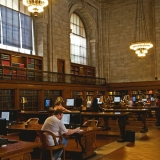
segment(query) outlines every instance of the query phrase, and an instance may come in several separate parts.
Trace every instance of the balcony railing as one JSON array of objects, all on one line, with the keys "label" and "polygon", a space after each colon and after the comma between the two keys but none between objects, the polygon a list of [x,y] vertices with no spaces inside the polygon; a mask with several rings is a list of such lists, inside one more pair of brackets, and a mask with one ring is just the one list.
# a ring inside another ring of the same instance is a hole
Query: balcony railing
[{"label": "balcony railing", "polygon": [[31,69],[19,68],[8,66],[0,66],[0,80],[4,80],[21,81],[26,81],[43,82],[60,83],[76,84],[91,85],[106,85],[106,80],[105,78],[101,78],[85,76],[79,76],[70,74],[66,74],[54,72],[43,71]]}]

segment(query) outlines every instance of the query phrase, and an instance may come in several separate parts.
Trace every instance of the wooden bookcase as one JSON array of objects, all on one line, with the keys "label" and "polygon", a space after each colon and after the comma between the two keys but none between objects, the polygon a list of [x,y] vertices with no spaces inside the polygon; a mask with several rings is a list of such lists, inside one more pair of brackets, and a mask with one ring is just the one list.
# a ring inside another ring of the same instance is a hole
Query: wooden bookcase
[{"label": "wooden bookcase", "polygon": [[70,73],[76,75],[80,76],[84,76],[95,77],[96,73],[95,75],[95,67],[84,65],[77,64],[73,63],[71,63],[71,68]]},{"label": "wooden bookcase", "polygon": [[0,110],[11,109],[15,108],[14,107],[14,97],[15,93],[14,95],[14,90],[8,89],[0,89]]},{"label": "wooden bookcase", "polygon": [[109,91],[108,93],[108,97],[112,102],[114,99],[114,97],[121,97],[121,100],[123,100],[124,96],[127,95],[128,95],[128,91],[126,90],[121,90],[119,91]]},{"label": "wooden bookcase", "polygon": [[80,74],[80,67],[79,66],[71,65],[71,74],[78,75]]},{"label": "wooden bookcase", "polygon": [[[25,110],[27,110],[34,111],[39,109],[40,100],[39,102],[39,96],[38,96],[40,91],[38,90],[20,90],[19,93],[19,99],[20,109]],[[27,102],[23,104],[22,101],[22,97],[25,97],[26,101]]]},{"label": "wooden bookcase", "polygon": [[1,67],[0,70],[0,77],[3,76],[3,79],[23,80],[42,80],[43,62],[43,57],[32,55],[25,54],[11,51],[8,51],[0,49],[0,66],[8,66],[6,69],[6,67],[4,68]]}]

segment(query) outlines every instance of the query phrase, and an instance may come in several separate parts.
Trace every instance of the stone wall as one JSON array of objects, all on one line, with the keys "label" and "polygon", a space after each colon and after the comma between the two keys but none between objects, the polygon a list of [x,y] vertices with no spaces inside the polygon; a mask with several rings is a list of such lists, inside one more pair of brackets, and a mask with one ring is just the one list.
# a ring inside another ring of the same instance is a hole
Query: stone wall
[{"label": "stone wall", "polygon": [[159,64],[160,44],[159,46],[160,38],[160,0],[144,0],[144,8],[149,36],[154,45],[154,48],[149,50],[145,58],[140,58],[133,52],[135,51],[129,49],[130,44],[134,41],[135,14],[136,10],[136,0],[103,0],[99,1],[95,0],[56,0],[52,1],[50,0],[49,6],[45,10],[43,14],[34,20],[36,29],[35,34],[36,50],[38,55],[44,55],[44,70],[57,72],[57,58],[65,59],[66,67],[66,73],[70,73],[70,15],[74,12],[80,16],[84,24],[88,41],[88,65],[95,66],[96,68],[96,76],[106,78],[108,83],[143,81],[154,81],[156,76],[160,80]]},{"label": "stone wall", "polygon": [[[144,81],[151,81],[155,79],[155,56],[154,49],[150,49],[145,58],[139,58],[134,52],[134,51],[129,49],[130,44],[134,41],[135,18],[136,8],[136,0],[121,0],[115,1],[114,0],[104,6],[104,10],[106,10],[106,15],[105,19],[106,27],[104,30],[107,34],[104,40],[107,43],[104,45],[108,46],[107,51],[104,51],[104,57],[109,57],[108,64],[108,69],[107,67],[108,73],[107,82],[121,82]],[[153,7],[154,3],[150,0],[145,0],[144,7],[145,14],[148,31],[150,39],[153,40],[154,35],[153,20],[154,19],[153,14]]]}]

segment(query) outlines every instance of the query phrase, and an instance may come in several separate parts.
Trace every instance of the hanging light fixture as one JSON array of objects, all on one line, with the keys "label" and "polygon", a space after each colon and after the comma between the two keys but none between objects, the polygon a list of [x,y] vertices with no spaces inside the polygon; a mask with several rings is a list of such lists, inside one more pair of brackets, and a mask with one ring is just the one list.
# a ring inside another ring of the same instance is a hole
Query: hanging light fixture
[{"label": "hanging light fixture", "polygon": [[148,36],[146,23],[144,11],[143,4],[143,0],[137,0],[136,13],[135,25],[135,29],[134,42],[130,45],[130,49],[135,50],[135,53],[139,56],[137,57],[142,57],[146,56],[146,53],[147,55],[149,49],[153,47],[153,45],[149,40]]},{"label": "hanging light fixture", "polygon": [[44,9],[43,8],[48,5],[48,0],[23,0],[23,4],[26,6],[28,6],[29,13],[30,12],[34,13],[34,17],[35,16],[39,15],[37,14],[44,11]]}]

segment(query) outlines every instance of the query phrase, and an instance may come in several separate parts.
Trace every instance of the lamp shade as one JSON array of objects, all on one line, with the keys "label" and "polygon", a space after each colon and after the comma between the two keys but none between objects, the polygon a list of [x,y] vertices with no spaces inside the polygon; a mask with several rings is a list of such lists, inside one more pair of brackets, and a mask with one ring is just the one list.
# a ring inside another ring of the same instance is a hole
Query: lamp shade
[{"label": "lamp shade", "polygon": [[21,103],[23,104],[28,102],[26,98],[27,97],[21,97]]},{"label": "lamp shade", "polygon": [[100,96],[99,102],[104,102],[104,100],[103,96]]}]

